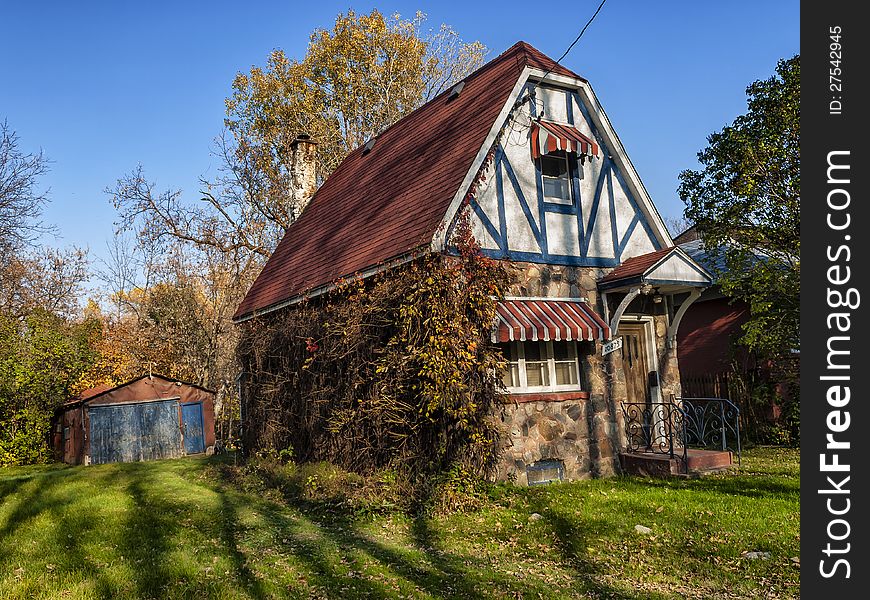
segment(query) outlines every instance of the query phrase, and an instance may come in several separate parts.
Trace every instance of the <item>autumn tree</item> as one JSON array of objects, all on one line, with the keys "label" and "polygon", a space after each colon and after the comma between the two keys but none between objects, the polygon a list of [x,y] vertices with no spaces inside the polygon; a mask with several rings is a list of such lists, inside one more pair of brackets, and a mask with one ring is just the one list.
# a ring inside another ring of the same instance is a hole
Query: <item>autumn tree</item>
[{"label": "autumn tree", "polygon": [[742,343],[767,357],[787,356],[790,350],[799,347],[800,250],[800,68],[799,56],[778,62],[775,76],[752,83],[747,89],[748,110],[731,124],[708,136],[708,146],[697,155],[703,169],[682,171],[678,193],[686,204],[685,217],[694,223],[706,247],[724,256],[724,268],[717,276],[724,294],[746,301],[751,309],[750,319],[744,326]]},{"label": "autumn tree", "polygon": [[41,152],[28,154],[20,150],[17,135],[4,122],[0,127],[0,466],[44,461],[50,458],[48,445],[49,425],[54,409],[68,399],[77,381],[95,360],[99,323],[92,319],[81,319],[78,303],[82,285],[87,276],[87,258],[85,252],[78,249],[58,250],[37,244],[39,236],[53,229],[42,222],[42,212],[48,197],[40,187],[40,177],[47,171],[47,161]]},{"label": "autumn tree", "polygon": [[226,100],[226,130],[218,141],[216,152],[222,166],[218,178],[202,181],[202,202],[194,206],[185,202],[179,190],[160,191],[139,167],[109,190],[123,223],[136,223],[141,237],[150,241],[171,236],[189,245],[214,248],[225,253],[239,253],[238,261],[253,261],[252,268],[259,268],[303,207],[291,193],[290,144],[302,133],[317,141],[317,171],[322,182],[352,150],[481,65],[487,50],[478,42],[464,43],[453,29],[444,25],[434,30],[424,31],[425,15],[418,13],[413,19],[387,18],[375,9],[369,15],[339,14],[332,29],[312,32],[307,54],[301,61],[290,58],[281,49],[271,52],[264,67],[256,66],[234,78],[232,95]]},{"label": "autumn tree", "polygon": [[[219,391],[218,402],[233,398],[236,368],[233,353],[238,333],[230,318],[258,272],[303,207],[291,191],[290,144],[302,133],[317,141],[317,179],[322,182],[349,152],[481,65],[486,51],[479,42],[466,43],[448,26],[424,31],[425,16],[419,12],[412,20],[386,16],[375,10],[368,14],[339,14],[332,29],[313,32],[305,58],[294,60],[280,50],[272,51],[263,67],[256,66],[235,76],[232,95],[227,99],[225,129],[215,148],[221,166],[217,178],[201,181],[201,202],[189,203],[179,190],[161,190],[139,167],[108,189],[123,229],[136,234],[136,251],[148,256],[149,281],[125,288],[127,292],[139,287],[139,296],[113,292],[119,316],[135,314],[137,332],[143,336],[142,343],[165,347],[171,331],[183,336],[189,323],[197,323],[192,332],[206,340],[187,349],[201,354],[191,360],[209,371],[200,383]],[[158,295],[168,300],[174,310],[189,310],[188,316],[163,314]],[[161,327],[147,324],[159,316]],[[129,273],[129,265],[115,269]],[[175,358],[172,350],[160,355]],[[183,294],[176,303],[173,294]]]}]

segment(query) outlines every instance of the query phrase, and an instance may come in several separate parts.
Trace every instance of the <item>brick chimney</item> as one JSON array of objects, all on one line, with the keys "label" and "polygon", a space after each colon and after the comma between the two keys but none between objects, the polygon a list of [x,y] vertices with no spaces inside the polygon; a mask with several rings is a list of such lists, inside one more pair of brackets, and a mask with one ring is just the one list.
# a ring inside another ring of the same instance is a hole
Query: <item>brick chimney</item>
[{"label": "brick chimney", "polygon": [[292,201],[297,217],[307,205],[313,196],[317,188],[316,157],[316,150],[317,144],[308,135],[300,134],[290,145],[290,189]]}]

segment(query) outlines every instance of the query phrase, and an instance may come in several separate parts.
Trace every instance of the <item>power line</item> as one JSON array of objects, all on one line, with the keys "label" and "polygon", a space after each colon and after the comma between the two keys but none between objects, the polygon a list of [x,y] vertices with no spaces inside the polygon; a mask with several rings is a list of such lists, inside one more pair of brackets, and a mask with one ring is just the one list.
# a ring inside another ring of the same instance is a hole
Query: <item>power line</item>
[{"label": "power line", "polygon": [[[555,63],[557,65],[564,59],[581,38],[587,29],[599,13],[606,1],[607,0],[602,0],[595,12],[587,22],[579,34],[566,50]],[[544,75],[541,79],[545,79],[552,71],[552,66]]]}]

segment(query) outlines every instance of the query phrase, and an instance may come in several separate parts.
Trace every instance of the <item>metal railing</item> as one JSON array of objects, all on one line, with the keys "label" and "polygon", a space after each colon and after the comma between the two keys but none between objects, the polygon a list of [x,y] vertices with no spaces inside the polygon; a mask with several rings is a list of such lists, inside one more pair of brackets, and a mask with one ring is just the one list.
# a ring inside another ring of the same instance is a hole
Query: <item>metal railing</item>
[{"label": "metal railing", "polygon": [[626,448],[627,452],[661,454],[680,461],[683,472],[688,472],[688,448],[717,449],[731,452],[737,455],[739,466],[741,450],[739,408],[729,400],[720,398],[677,398],[672,396],[671,401],[637,403],[621,402],[626,434]]},{"label": "metal railing", "polygon": [[681,406],[685,432],[684,440],[686,445],[691,447],[729,451],[737,455],[739,466],[741,458],[740,411],[737,405],[726,399],[720,398],[678,398],[674,401]]}]

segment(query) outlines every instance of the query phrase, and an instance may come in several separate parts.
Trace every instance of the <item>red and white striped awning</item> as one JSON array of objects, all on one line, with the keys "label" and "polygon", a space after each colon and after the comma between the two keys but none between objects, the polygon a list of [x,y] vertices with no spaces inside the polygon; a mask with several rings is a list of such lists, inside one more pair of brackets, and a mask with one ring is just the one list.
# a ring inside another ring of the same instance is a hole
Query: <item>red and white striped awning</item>
[{"label": "red and white striped awning", "polygon": [[610,338],[609,326],[598,316],[584,300],[570,299],[511,298],[497,304],[498,322],[493,334],[493,341],[501,342],[518,341],[561,341],[606,340]]},{"label": "red and white striped awning", "polygon": [[599,145],[572,126],[542,121],[537,121],[532,124],[531,136],[532,154],[535,159],[542,155],[562,150],[580,155],[599,156]]}]

